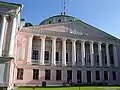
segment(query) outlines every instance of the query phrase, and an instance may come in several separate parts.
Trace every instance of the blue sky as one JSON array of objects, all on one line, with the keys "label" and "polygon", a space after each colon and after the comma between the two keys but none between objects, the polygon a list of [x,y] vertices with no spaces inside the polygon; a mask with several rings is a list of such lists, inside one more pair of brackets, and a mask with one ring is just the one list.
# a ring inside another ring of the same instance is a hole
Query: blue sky
[{"label": "blue sky", "polygon": [[[80,19],[81,20],[102,30],[119,38],[120,38],[120,0],[67,0],[67,8],[66,10],[68,15],[71,15],[75,17]],[[18,3],[25,5],[22,11],[21,18],[24,18],[26,22],[29,22],[33,24],[33,25],[37,25],[43,20],[49,17],[60,14],[63,9],[63,0],[1,0],[4,1]]]}]

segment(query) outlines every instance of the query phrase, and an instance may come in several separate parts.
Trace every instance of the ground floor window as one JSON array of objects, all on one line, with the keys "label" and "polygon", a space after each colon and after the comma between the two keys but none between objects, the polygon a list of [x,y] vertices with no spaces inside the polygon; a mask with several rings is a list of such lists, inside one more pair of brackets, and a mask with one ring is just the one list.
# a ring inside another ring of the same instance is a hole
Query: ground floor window
[{"label": "ground floor window", "polygon": [[98,71],[95,72],[96,76],[96,80],[100,80],[100,72]]},{"label": "ground floor window", "polygon": [[112,71],[112,76],[113,80],[116,80],[117,74],[116,76],[116,71]]},{"label": "ground floor window", "polygon": [[51,78],[50,79],[51,75],[51,70],[47,69],[45,71],[45,80],[50,80]]},{"label": "ground floor window", "polygon": [[87,82],[90,83],[91,83],[91,71],[87,71]]},{"label": "ground floor window", "polygon": [[56,70],[56,80],[61,80],[61,70]]},{"label": "ground floor window", "polygon": [[39,78],[39,69],[33,69],[33,80],[38,80]]},{"label": "ground floor window", "polygon": [[72,70],[67,70],[67,82],[72,82]]},{"label": "ground floor window", "polygon": [[17,79],[19,80],[23,80],[23,75],[24,71],[23,68],[18,68],[17,71]]},{"label": "ground floor window", "polygon": [[82,82],[82,75],[81,71],[78,70],[77,73],[77,82],[80,83]]},{"label": "ground floor window", "polygon": [[106,71],[104,71],[104,80],[108,80],[108,72]]}]

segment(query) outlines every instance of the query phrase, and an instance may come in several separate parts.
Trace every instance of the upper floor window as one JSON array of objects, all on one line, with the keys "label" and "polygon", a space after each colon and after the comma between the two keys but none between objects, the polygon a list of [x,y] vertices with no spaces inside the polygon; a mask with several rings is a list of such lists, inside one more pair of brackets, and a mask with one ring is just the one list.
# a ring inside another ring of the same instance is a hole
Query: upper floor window
[{"label": "upper floor window", "polygon": [[33,80],[38,80],[39,78],[39,69],[33,69]]},{"label": "upper floor window", "polygon": [[59,52],[56,52],[56,61],[59,61]]},{"label": "upper floor window", "polygon": [[49,60],[49,51],[45,51],[45,60]]},{"label": "upper floor window", "polygon": [[33,50],[32,53],[32,59],[37,60],[38,60],[39,55],[39,51],[35,50]]},{"label": "upper floor window", "polygon": [[68,53],[66,53],[66,62],[68,62]]},{"label": "upper floor window", "polygon": [[18,68],[17,71],[17,79],[19,80],[23,80],[23,75],[24,71],[23,68]]}]

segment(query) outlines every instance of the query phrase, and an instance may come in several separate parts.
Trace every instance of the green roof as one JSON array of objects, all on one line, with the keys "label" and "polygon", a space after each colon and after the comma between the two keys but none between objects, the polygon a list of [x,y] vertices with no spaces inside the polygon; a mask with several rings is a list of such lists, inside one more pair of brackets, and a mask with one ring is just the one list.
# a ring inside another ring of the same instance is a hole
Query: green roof
[{"label": "green roof", "polygon": [[22,9],[23,5],[21,4],[12,3],[1,1],[0,0],[0,5],[4,5],[14,7],[18,8],[16,7],[21,7]]}]

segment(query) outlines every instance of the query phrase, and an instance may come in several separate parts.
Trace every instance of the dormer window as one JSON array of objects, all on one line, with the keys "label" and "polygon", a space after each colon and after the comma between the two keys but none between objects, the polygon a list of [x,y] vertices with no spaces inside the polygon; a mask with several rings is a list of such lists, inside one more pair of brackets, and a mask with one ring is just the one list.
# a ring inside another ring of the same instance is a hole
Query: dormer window
[{"label": "dormer window", "polygon": [[61,22],[61,19],[58,19],[58,22]]}]

